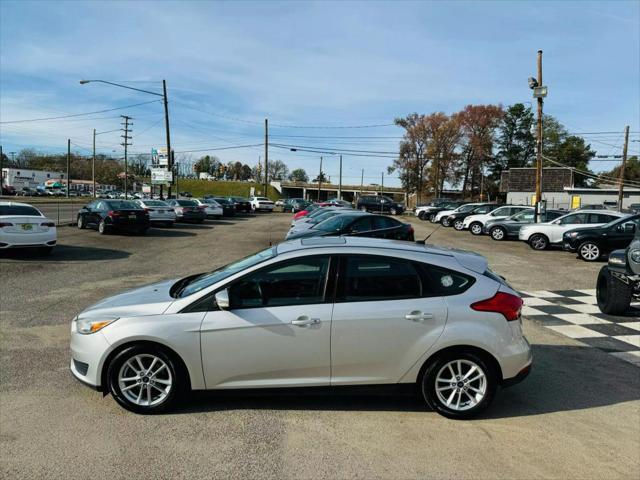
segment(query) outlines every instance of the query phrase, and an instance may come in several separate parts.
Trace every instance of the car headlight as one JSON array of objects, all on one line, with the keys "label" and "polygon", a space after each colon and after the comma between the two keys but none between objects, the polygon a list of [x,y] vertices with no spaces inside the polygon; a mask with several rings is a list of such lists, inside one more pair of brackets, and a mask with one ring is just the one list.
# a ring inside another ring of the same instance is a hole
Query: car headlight
[{"label": "car headlight", "polygon": [[633,262],[638,263],[640,263],[640,249],[635,249],[630,252],[630,258]]},{"label": "car headlight", "polygon": [[91,334],[99,331],[110,324],[116,321],[119,318],[115,318],[111,319],[103,319],[99,320],[85,319],[76,319],[76,329],[78,333],[83,334]]},{"label": "car headlight", "polygon": [[578,232],[569,232],[571,233],[567,233],[563,236],[570,238],[574,238],[578,236]]}]

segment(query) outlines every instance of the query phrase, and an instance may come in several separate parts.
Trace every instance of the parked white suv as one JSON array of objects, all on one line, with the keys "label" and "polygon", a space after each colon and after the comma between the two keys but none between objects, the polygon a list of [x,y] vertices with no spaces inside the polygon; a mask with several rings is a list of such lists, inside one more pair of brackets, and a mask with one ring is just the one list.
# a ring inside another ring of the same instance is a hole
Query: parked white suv
[{"label": "parked white suv", "polygon": [[507,283],[488,269],[486,259],[477,254],[414,243],[358,237],[330,237],[288,241],[205,274],[163,281],[108,298],[84,310],[72,320],[70,369],[75,377],[94,388],[110,393],[123,408],[140,413],[152,413],[169,409],[184,391],[233,389],[396,384],[415,385],[426,402],[437,412],[450,418],[470,418],[489,406],[499,385],[510,385],[528,376],[532,360],[530,346],[523,335],[520,314],[523,300]]},{"label": "parked white suv", "polygon": [[479,215],[471,215],[465,218],[463,224],[463,229],[469,229],[472,234],[477,235],[481,235],[483,232],[483,228],[485,223],[490,220],[494,220],[502,218],[506,218],[527,209],[533,209],[533,207],[507,205],[495,209],[488,213]]},{"label": "parked white suv", "polygon": [[275,203],[266,197],[257,197],[255,196],[250,198],[251,207],[253,211],[273,211]]},{"label": "parked white suv", "polygon": [[519,239],[528,243],[531,248],[535,250],[543,250],[552,245],[561,245],[563,240],[563,234],[567,231],[576,228],[599,226],[627,215],[628,214],[605,210],[582,210],[569,213],[549,222],[526,225],[522,227],[519,232]]}]

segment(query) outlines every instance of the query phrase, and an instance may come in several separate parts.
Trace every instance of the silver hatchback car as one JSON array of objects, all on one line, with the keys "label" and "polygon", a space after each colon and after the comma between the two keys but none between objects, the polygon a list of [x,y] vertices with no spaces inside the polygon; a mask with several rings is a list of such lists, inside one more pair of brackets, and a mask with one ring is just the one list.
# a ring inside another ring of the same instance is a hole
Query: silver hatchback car
[{"label": "silver hatchback car", "polygon": [[207,273],[152,284],[105,299],[80,313],[71,323],[71,372],[81,381],[112,396],[122,407],[141,414],[165,411],[191,390],[404,384],[417,386],[426,403],[435,411],[450,418],[470,418],[487,408],[499,386],[512,384],[528,376],[532,360],[530,347],[523,335],[520,314],[522,299],[507,283],[489,270],[485,258],[473,253],[414,243],[355,237],[333,237],[288,241]]}]

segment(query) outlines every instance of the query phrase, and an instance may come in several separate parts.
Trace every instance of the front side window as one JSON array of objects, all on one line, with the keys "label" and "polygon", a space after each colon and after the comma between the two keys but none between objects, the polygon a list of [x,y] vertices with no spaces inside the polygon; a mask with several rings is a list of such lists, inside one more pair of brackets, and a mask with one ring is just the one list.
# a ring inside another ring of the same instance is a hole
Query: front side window
[{"label": "front side window", "polygon": [[378,230],[387,229],[396,227],[400,223],[395,220],[387,217],[378,216],[373,218],[373,229]]},{"label": "front side window", "polygon": [[248,275],[232,285],[229,289],[230,304],[232,309],[301,305],[322,303],[324,299],[324,293],[329,265],[329,256],[316,256],[282,262]]},{"label": "front side window", "polygon": [[618,217],[605,214],[599,214],[591,213],[593,214],[589,214],[589,223],[596,224],[603,223],[601,224],[607,223],[615,219],[620,218]]},{"label": "front side window", "polygon": [[370,217],[366,216],[353,223],[351,227],[351,232],[356,233],[366,232],[372,230],[372,223]]},{"label": "front side window", "polygon": [[371,256],[353,256],[344,258],[344,273],[337,301],[349,302],[362,301],[375,301],[414,298],[421,296],[421,282],[419,274],[410,261],[392,258]]},{"label": "front side window", "polygon": [[312,228],[326,232],[335,232],[340,231],[353,220],[353,216],[347,216],[340,215],[327,219],[319,223]]}]

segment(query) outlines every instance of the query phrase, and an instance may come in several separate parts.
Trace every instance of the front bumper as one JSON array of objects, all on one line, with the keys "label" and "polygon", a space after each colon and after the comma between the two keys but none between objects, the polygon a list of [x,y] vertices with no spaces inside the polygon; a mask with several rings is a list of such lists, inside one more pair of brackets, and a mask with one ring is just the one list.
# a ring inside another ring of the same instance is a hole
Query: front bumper
[{"label": "front bumper", "polygon": [[577,247],[575,247],[572,243],[567,241],[563,241],[562,246],[562,247],[564,251],[575,252],[577,251]]},{"label": "front bumper", "polygon": [[101,375],[103,363],[109,351],[110,347],[109,343],[101,332],[86,335],[80,334],[75,331],[75,322],[73,322],[71,335],[70,346],[71,359],[70,360],[70,368],[71,372],[75,378],[94,389],[101,390]]}]

